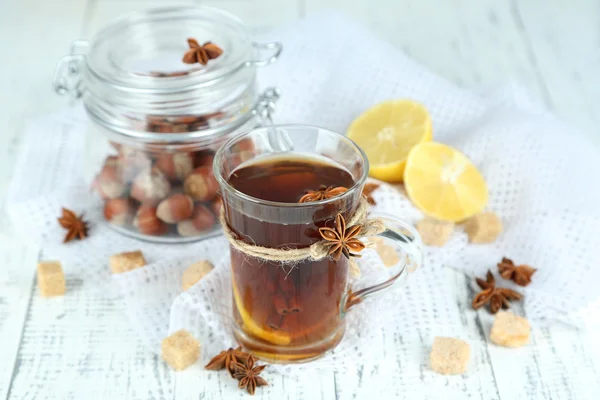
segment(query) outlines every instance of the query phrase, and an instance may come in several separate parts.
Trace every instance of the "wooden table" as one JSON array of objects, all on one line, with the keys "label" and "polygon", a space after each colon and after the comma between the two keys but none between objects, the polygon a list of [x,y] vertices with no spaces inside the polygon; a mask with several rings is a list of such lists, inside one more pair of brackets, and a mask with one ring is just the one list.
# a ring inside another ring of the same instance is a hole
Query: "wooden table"
[{"label": "wooden table", "polygon": [[[600,7],[597,1],[510,0],[501,2],[490,0],[384,0],[374,1],[347,0],[203,0],[196,3],[219,6],[240,15],[258,34],[327,7],[341,9],[443,77],[465,87],[485,87],[513,80],[521,81],[550,108],[600,143],[600,113],[596,110],[600,100]],[[122,305],[105,299],[98,293],[75,289],[62,299],[48,301],[39,296],[35,276],[35,264],[43,256],[41,250],[18,238],[5,217],[0,222],[0,398],[21,399],[147,399],[194,398],[212,399],[245,397],[232,389],[233,381],[172,373],[159,358],[146,350],[122,312]],[[599,399],[600,391],[600,348],[597,327],[586,332],[560,326],[535,330],[528,358],[515,358],[511,352],[487,343],[485,355],[490,370],[476,385],[462,384],[459,391],[443,376],[433,385],[420,382],[408,393],[400,390],[397,383],[404,372],[398,364],[381,368],[359,368],[354,376],[320,372],[300,379],[272,376],[272,386],[257,395],[273,399],[395,398],[522,399]],[[137,9],[181,2],[129,0],[3,0],[0,4],[0,47],[3,55],[0,70],[0,119],[2,123],[0,169],[0,192],[5,194],[27,121],[64,107],[66,102],[50,89],[55,62],[68,51],[68,43],[77,38],[88,38],[112,17]],[[448,269],[446,283],[454,288],[473,326],[485,341],[485,326],[489,321],[484,312],[469,312],[464,276]]]}]

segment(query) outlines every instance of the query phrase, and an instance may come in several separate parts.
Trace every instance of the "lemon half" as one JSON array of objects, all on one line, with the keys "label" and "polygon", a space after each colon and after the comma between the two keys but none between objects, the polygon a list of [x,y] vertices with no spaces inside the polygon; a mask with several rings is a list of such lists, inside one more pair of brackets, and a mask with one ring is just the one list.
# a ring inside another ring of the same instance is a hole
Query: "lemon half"
[{"label": "lemon half", "polygon": [[373,177],[388,182],[402,182],[406,159],[413,146],[432,139],[432,126],[431,119],[427,110],[422,104],[409,100],[394,100],[379,104],[361,114],[349,127],[347,135],[364,150],[369,160],[370,166],[369,174]]},{"label": "lemon half", "polygon": [[457,150],[441,143],[429,142],[416,145],[408,156],[404,176],[404,182],[408,196],[416,206],[429,216],[442,220],[457,222],[464,220],[482,211],[488,201],[488,189],[484,178],[467,157]]},{"label": "lemon half", "polygon": [[232,285],[235,305],[244,325],[242,328],[254,336],[259,338],[267,342],[278,345],[288,345],[291,341],[291,337],[283,333],[268,329],[263,328],[255,322],[249,312],[245,309],[238,289],[234,278],[232,275]]}]

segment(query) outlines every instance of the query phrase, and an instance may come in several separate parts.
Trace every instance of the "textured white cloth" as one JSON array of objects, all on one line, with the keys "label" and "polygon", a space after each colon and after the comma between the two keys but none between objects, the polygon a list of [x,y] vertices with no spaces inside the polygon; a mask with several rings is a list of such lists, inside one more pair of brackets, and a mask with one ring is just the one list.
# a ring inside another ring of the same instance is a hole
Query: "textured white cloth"
[{"label": "textured white cloth", "polygon": [[[306,366],[341,369],[358,360],[378,359],[396,334],[403,333],[401,343],[393,343],[407,363],[420,363],[422,355],[410,346],[410,338],[428,338],[434,335],[462,336],[477,347],[478,332],[465,332],[460,321],[470,300],[466,289],[463,298],[457,300],[453,286],[464,282],[447,281],[444,265],[472,274],[481,276],[504,256],[538,268],[531,285],[524,289],[526,316],[538,324],[553,319],[577,324],[576,315],[600,295],[600,269],[592,265],[600,258],[600,237],[596,231],[600,220],[600,189],[594,184],[600,161],[598,150],[570,128],[537,107],[521,89],[511,88],[485,95],[461,90],[426,70],[389,45],[338,15],[325,14],[272,33],[269,37],[284,42],[285,49],[279,62],[259,73],[263,86],[275,85],[284,93],[277,107],[276,122],[313,124],[343,132],[356,116],[382,99],[411,98],[424,103],[433,117],[434,139],[462,150],[480,168],[490,187],[489,209],[499,214],[506,229],[496,244],[471,246],[461,228],[455,231],[446,247],[426,249],[424,268],[412,275],[407,285],[379,299],[365,302],[348,316],[348,334],[333,353]],[[99,202],[93,198],[82,178],[85,115],[78,108],[35,122],[25,140],[9,193],[8,214],[28,240],[37,240],[44,248],[46,257],[57,257],[63,261],[67,273],[100,290],[118,288],[132,320],[155,351],[166,333],[185,327],[203,342],[205,360],[233,342],[229,332],[230,296],[227,242],[221,237],[186,245],[164,245],[142,242],[118,234],[101,221]],[[91,236],[84,241],[61,245],[63,232],[56,222],[62,205],[84,213],[92,223]],[[374,209],[395,215],[412,223],[423,217],[403,194],[384,184],[374,195],[379,204]],[[142,269],[111,277],[106,263],[110,254],[142,248],[150,264]],[[198,259],[210,259],[218,268],[186,293],[180,290],[182,270]],[[302,370],[302,366],[278,367],[286,373]],[[371,256],[362,265],[376,267],[377,261]]]}]

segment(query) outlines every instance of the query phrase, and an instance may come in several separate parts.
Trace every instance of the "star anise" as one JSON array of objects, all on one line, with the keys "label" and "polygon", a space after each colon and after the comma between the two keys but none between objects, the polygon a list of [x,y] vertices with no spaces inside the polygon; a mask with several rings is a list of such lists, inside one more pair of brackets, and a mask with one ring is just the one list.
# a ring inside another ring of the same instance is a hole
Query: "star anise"
[{"label": "star anise", "polygon": [[503,257],[501,262],[497,264],[500,275],[505,279],[511,280],[515,283],[520,286],[528,286],[531,282],[531,276],[538,270],[527,265],[523,265],[515,266],[512,260],[505,257]]},{"label": "star anise", "polygon": [[83,214],[78,216],[72,211],[66,208],[62,208],[62,216],[58,220],[59,224],[64,228],[68,230],[64,238],[64,243],[66,243],[76,239],[82,240],[88,236],[88,223],[83,220]]},{"label": "star anise", "polygon": [[376,201],[374,200],[372,196],[372,192],[376,190],[380,185],[376,183],[368,183],[364,186],[362,194],[366,197],[367,200],[370,205],[376,205]]},{"label": "star anise", "polygon": [[360,255],[352,252],[360,252],[366,247],[360,240],[355,237],[359,235],[362,226],[356,225],[346,228],[345,220],[341,214],[337,214],[335,222],[335,229],[327,227],[319,228],[319,232],[322,238],[330,242],[331,242],[328,254],[332,256],[334,260],[338,261],[343,253],[347,258],[354,257],[361,257]]},{"label": "star anise", "polygon": [[347,191],[348,189],[341,186],[337,187],[321,185],[321,187],[317,190],[308,190],[305,195],[300,198],[299,203],[313,202],[332,198],[341,194]]},{"label": "star anise", "polygon": [[241,346],[235,349],[231,348],[227,350],[221,352],[216,356],[209,361],[209,363],[204,367],[209,370],[216,370],[227,369],[231,376],[233,376],[235,371],[234,364],[239,363],[246,364],[250,358],[253,358],[249,354],[241,351]]},{"label": "star anise", "polygon": [[258,375],[266,368],[266,365],[258,366],[254,366],[255,359],[251,356],[246,363],[235,363],[234,366],[235,370],[233,377],[239,380],[238,388],[245,389],[252,395],[254,395],[256,387],[261,386],[267,386],[268,384],[266,380]]},{"label": "star anise", "polygon": [[510,300],[520,300],[523,296],[519,293],[510,289],[497,287],[495,285],[495,280],[490,270],[487,271],[486,280],[480,278],[476,278],[476,282],[482,291],[475,296],[472,303],[473,309],[478,309],[489,302],[489,309],[492,314],[497,313],[501,308],[506,309],[510,307]]},{"label": "star anise", "polygon": [[196,39],[192,38],[188,38],[187,41],[189,46],[189,50],[184,54],[182,61],[187,64],[199,63],[203,65],[207,65],[208,61],[219,57],[224,51],[212,42],[206,42],[202,45],[199,44]]}]

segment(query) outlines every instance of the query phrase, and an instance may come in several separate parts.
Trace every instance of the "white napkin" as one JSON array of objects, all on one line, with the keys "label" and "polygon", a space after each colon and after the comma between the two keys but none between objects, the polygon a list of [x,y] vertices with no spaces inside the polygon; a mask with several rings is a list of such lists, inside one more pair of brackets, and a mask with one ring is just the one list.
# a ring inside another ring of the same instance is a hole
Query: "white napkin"
[{"label": "white napkin", "polygon": [[[444,265],[481,277],[504,256],[539,268],[530,287],[517,289],[525,293],[525,312],[537,324],[550,320],[578,323],[574,317],[599,296],[600,270],[591,264],[600,258],[600,238],[595,229],[600,221],[600,193],[593,174],[600,170],[598,151],[579,134],[539,108],[521,90],[510,87],[486,96],[462,90],[434,75],[364,29],[335,14],[325,14],[293,24],[269,36],[284,43],[285,49],[279,62],[259,72],[263,86],[276,85],[284,93],[277,107],[276,121],[319,125],[341,132],[364,110],[385,99],[412,98],[425,104],[433,117],[434,139],[460,149],[471,158],[485,176],[490,189],[489,208],[502,218],[506,230],[494,245],[469,245],[465,233],[458,229],[444,248],[426,248],[425,265],[403,289],[362,305],[348,319],[349,333],[333,353],[309,366],[340,369],[360,358],[379,357],[390,337],[401,333],[407,350],[411,336],[416,340],[436,334],[463,335],[461,317],[470,300],[454,298],[453,282],[446,281]],[[133,322],[155,351],[165,334],[185,326],[203,342],[205,359],[233,342],[228,330],[230,300],[227,243],[220,237],[193,244],[172,246],[141,242],[118,234],[102,223],[98,204],[82,181],[84,118],[78,108],[35,122],[22,146],[22,152],[9,193],[8,214],[28,240],[38,240],[48,254],[60,257],[69,276],[78,276],[86,284],[103,290],[118,287]],[[61,245],[62,231],[55,222],[62,205],[83,212],[92,223],[92,234],[84,241]],[[403,195],[386,185],[376,192],[377,210],[394,214],[414,224],[423,216]],[[109,255],[120,251],[142,249],[150,264],[145,268],[111,277],[106,264]],[[186,293],[180,291],[181,274],[187,265],[200,259],[210,259],[219,267]],[[281,367],[288,374],[303,367]],[[406,350],[404,357],[420,357]]]}]

